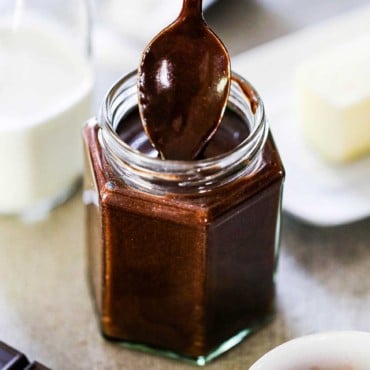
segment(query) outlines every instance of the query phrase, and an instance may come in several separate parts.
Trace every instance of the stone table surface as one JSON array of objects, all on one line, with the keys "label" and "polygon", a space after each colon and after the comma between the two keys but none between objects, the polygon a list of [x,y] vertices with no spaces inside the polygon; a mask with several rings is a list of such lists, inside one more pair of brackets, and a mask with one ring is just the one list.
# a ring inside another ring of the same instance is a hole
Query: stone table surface
[{"label": "stone table surface", "polygon": [[[101,338],[86,284],[83,207],[78,193],[69,202],[55,210],[48,220],[33,224],[25,224],[13,218],[0,218],[0,340],[6,341],[24,352],[30,357],[46,364],[56,370],[95,369],[153,370],[190,369],[194,367],[149,355],[124,349]],[[277,311],[276,319],[207,368],[217,370],[229,370],[246,369],[264,353],[288,339],[319,331],[347,329],[370,331],[370,218],[354,224],[332,228],[317,228],[303,224],[285,215],[283,221],[281,258],[278,272]],[[233,54],[246,50],[256,45],[368,2],[367,1],[277,0],[223,0],[210,9],[207,17],[214,28],[224,40]]]}]

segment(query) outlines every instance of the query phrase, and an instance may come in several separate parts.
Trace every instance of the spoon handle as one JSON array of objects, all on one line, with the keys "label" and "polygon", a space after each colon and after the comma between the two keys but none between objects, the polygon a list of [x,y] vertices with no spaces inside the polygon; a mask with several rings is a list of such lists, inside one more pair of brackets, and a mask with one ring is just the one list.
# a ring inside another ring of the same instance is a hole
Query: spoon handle
[{"label": "spoon handle", "polygon": [[182,16],[187,17],[202,17],[202,0],[183,0],[183,5],[181,13]]}]

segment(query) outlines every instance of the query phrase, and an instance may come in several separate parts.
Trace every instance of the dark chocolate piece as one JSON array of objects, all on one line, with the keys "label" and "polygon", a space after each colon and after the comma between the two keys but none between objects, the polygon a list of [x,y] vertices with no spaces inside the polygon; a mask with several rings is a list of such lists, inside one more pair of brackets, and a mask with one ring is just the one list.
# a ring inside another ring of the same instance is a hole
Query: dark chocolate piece
[{"label": "dark chocolate piece", "polygon": [[0,370],[50,370],[50,369],[41,364],[37,362],[30,363],[26,356],[22,353],[6,344],[4,342],[0,342]]},{"label": "dark chocolate piece", "polygon": [[3,370],[23,370],[29,363],[29,362],[24,354],[2,342],[0,342],[0,369]]},{"label": "dark chocolate piece", "polygon": [[33,362],[33,363],[28,365],[24,370],[50,370],[50,369],[43,365],[37,362]]}]

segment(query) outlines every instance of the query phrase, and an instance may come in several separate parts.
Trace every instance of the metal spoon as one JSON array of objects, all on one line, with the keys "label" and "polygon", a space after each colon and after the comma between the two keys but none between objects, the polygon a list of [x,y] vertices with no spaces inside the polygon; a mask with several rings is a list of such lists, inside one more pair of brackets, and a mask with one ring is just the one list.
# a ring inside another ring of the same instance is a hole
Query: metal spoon
[{"label": "metal spoon", "polygon": [[182,10],[176,21],[166,28],[153,39],[144,52],[139,70],[138,87],[140,115],[146,132],[153,145],[158,151],[163,159],[176,160],[191,160],[196,158],[218,128],[225,110],[230,90],[231,76],[230,57],[224,45],[210,29],[203,18],[202,7],[202,0],[184,0]]}]

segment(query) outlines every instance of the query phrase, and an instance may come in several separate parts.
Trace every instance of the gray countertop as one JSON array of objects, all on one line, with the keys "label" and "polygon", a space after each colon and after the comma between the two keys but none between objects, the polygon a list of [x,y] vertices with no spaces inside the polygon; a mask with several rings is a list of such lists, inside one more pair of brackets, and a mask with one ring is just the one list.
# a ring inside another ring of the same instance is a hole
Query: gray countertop
[{"label": "gray countertop", "polygon": [[[32,225],[26,225],[12,218],[0,218],[0,338],[23,351],[32,359],[36,359],[55,369],[125,369],[130,370],[153,369],[192,369],[188,365],[125,349],[101,339],[87,287],[85,276],[85,252],[83,242],[83,209],[80,199],[82,194],[77,194],[73,199],[53,212],[48,220]],[[317,228],[305,225],[285,215],[283,222],[281,255],[277,279],[278,284],[277,299],[278,310],[275,320],[208,367],[212,369],[229,370],[246,369],[264,353],[281,343],[291,338],[319,331],[350,329],[370,331],[370,218],[354,224],[333,228]],[[233,55],[259,44],[360,5],[368,1],[270,0],[251,1],[225,0],[216,4],[209,10],[207,18],[213,27],[224,40]]]}]

